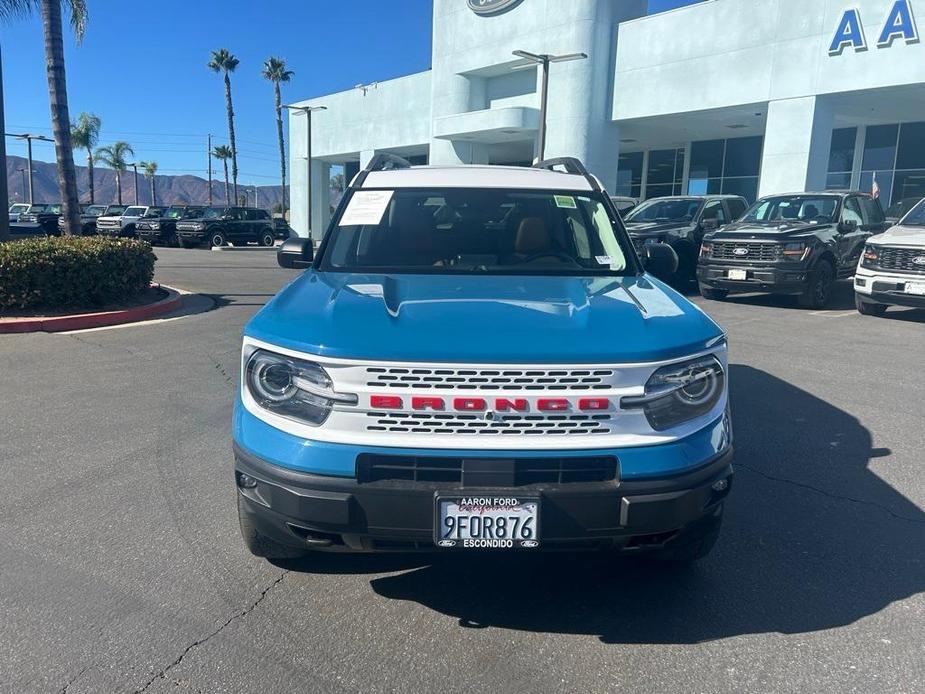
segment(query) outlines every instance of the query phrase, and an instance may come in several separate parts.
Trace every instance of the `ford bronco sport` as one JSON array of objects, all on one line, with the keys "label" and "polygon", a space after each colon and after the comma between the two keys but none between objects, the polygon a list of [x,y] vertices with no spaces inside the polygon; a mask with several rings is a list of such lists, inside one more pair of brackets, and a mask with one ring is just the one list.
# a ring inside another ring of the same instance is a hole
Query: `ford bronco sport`
[{"label": "ford bronco sport", "polygon": [[705,555],[716,541],[732,476],[732,438],[727,399],[726,334],[709,317],[645,270],[674,271],[678,259],[667,245],[647,246],[640,260],[608,195],[577,159],[550,160],[526,169],[500,166],[414,167],[393,155],[380,154],[353,180],[316,255],[310,239],[290,238],[277,252],[281,266],[306,269],[246,325],[233,427],[238,512],[244,541],[254,555],[278,558],[303,554],[308,550],[534,551],[558,548],[611,549],[688,562]]}]

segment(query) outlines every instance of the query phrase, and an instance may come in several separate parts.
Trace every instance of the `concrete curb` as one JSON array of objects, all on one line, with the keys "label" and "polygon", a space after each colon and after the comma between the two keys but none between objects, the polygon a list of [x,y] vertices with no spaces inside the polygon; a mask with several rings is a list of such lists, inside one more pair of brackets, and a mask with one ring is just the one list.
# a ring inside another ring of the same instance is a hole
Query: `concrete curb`
[{"label": "concrete curb", "polygon": [[263,252],[276,251],[280,248],[279,244],[270,247],[260,246],[219,246],[210,248],[212,252],[231,252],[256,251]]},{"label": "concrete curb", "polygon": [[179,308],[182,302],[182,295],[175,289],[162,285],[155,285],[167,292],[168,296],[154,303],[122,310],[88,313],[51,317],[19,318],[0,318],[0,334],[39,332],[58,332],[116,325],[142,321],[171,312]]}]

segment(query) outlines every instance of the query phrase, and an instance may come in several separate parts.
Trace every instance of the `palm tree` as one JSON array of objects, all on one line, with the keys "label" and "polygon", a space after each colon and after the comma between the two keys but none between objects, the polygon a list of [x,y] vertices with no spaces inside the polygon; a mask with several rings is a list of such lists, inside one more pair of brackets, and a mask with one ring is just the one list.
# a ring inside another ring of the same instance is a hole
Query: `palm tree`
[{"label": "palm tree", "polygon": [[284,135],[282,115],[282,104],[280,83],[289,82],[294,72],[286,69],[285,60],[273,57],[269,57],[265,62],[262,72],[262,76],[273,83],[274,88],[276,119],[280,158],[282,195],[282,214],[285,215],[287,199],[286,192],[286,175]]},{"label": "palm tree", "polygon": [[232,156],[232,151],[227,145],[223,145],[214,147],[213,156],[218,160],[222,161],[224,169],[225,193],[226,205],[231,205],[231,202],[229,186],[228,161]]},{"label": "palm tree", "polygon": [[116,179],[117,203],[122,205],[122,194],[121,175],[127,168],[126,155],[130,155],[134,156],[134,152],[130,144],[121,140],[111,145],[98,148],[94,155],[95,161],[102,163],[115,171]]},{"label": "palm tree", "polygon": [[93,167],[93,150],[98,142],[101,125],[101,118],[93,113],[82,112],[79,116],[77,122],[71,125],[71,144],[74,149],[84,149],[87,153],[87,163],[89,186],[89,201],[91,205],[95,202],[95,193]]},{"label": "palm tree", "polygon": [[232,166],[232,175],[234,196],[237,200],[237,183],[238,173],[234,124],[234,115],[231,88],[230,73],[234,71],[239,64],[239,60],[225,48],[212,52],[208,67],[216,72],[222,72],[224,77],[226,106],[228,125]]},{"label": "palm tree", "polygon": [[154,161],[147,162],[143,161],[139,164],[143,169],[145,178],[149,179],[151,196],[151,204],[156,206],[157,204],[155,178],[156,173],[158,169],[158,164]]},{"label": "palm tree", "polygon": [[65,219],[65,234],[78,236],[81,232],[79,217],[77,182],[72,152],[63,44],[62,3],[70,12],[71,24],[78,42],[82,40],[88,16],[85,0],[0,0],[0,21],[31,14],[38,6],[42,17],[47,77],[53,134],[55,143],[58,180],[63,202],[63,215]]}]

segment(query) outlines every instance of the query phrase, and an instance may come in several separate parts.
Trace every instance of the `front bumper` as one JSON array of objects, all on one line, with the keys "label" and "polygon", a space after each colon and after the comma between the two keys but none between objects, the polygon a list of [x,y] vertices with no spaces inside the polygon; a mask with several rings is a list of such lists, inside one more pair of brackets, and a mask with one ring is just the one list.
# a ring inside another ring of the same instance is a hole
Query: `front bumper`
[{"label": "front bumper", "polygon": [[[435,494],[467,494],[541,497],[542,549],[615,549],[641,551],[658,549],[706,523],[715,522],[732,482],[732,446],[726,418],[687,442],[605,452],[616,456],[618,469],[615,479],[591,482],[547,483],[507,486],[481,482],[485,485],[392,479],[373,479],[360,475],[320,474],[274,463],[235,442],[234,449],[236,480],[244,473],[258,482],[254,488],[238,487],[242,509],[260,533],[284,545],[302,548],[360,551],[390,551],[437,550],[433,543]],[[353,462],[368,449],[338,445],[339,455],[350,456]],[[496,457],[542,459],[539,452],[506,452]],[[712,446],[714,453],[692,464],[689,456],[705,451],[704,446]],[[420,456],[414,449],[386,449],[394,456]],[[663,458],[673,458],[676,469],[655,474],[654,470],[664,466]],[[470,454],[462,451],[433,451],[431,455],[457,456]],[[604,451],[559,452],[555,455],[595,455]],[[314,455],[323,457],[335,455],[320,449]]]},{"label": "front bumper", "polygon": [[194,230],[178,230],[176,232],[177,237],[188,242],[195,242],[200,243],[205,241],[207,234],[205,230],[196,231]]},{"label": "front bumper", "polygon": [[856,292],[873,302],[884,304],[920,308],[925,308],[925,296],[906,293],[905,288],[907,282],[925,283],[925,275],[911,275],[872,270],[859,267],[855,275],[854,286]]},{"label": "front bumper", "polygon": [[[780,294],[791,294],[802,293],[808,285],[813,272],[801,263],[789,263],[785,266],[781,265],[762,264],[705,262],[701,261],[697,269],[697,278],[700,283],[710,287],[739,292],[764,292]],[[731,280],[728,275],[730,270],[745,270],[747,274],[746,280]]]}]

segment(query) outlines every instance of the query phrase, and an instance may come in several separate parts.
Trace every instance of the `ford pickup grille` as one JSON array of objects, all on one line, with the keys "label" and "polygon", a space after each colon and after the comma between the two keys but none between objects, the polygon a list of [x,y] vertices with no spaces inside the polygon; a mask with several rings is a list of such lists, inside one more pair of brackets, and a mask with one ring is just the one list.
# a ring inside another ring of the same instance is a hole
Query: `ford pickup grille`
[{"label": "ford pickup grille", "polygon": [[412,412],[368,412],[369,421],[366,431],[411,434],[452,435],[498,435],[511,436],[570,435],[577,436],[609,433],[612,415],[608,414],[495,414],[491,415],[475,414]]},{"label": "ford pickup grille", "polygon": [[717,241],[712,243],[712,258],[720,260],[733,260],[742,262],[757,261],[778,261],[781,257],[781,245],[773,242],[739,242]]},{"label": "ford pickup grille", "polygon": [[[925,249],[911,249],[887,247],[878,247],[879,255],[878,267],[885,270],[890,270],[916,274],[925,274]],[[914,260],[922,258],[921,264],[917,264]]]},{"label": "ford pickup grille", "polygon": [[452,390],[461,389],[485,391],[503,391],[524,390],[528,391],[593,390],[610,388],[606,381],[614,375],[613,370],[599,369],[562,370],[530,369],[476,369],[402,368],[372,367],[367,369],[368,386],[378,388]]},{"label": "ford pickup grille", "polygon": [[611,481],[617,478],[617,459],[607,456],[570,458],[566,457],[500,459],[470,459],[455,457],[425,457],[364,454],[357,458],[357,477],[361,484],[394,481],[448,484],[455,484],[464,487],[507,487],[540,484],[561,484]]}]

